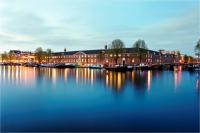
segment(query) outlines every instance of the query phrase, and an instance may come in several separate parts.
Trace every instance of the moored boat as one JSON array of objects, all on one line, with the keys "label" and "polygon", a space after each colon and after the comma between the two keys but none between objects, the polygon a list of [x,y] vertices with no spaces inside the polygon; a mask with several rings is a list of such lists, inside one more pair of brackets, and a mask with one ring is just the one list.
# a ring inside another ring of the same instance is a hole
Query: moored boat
[{"label": "moored boat", "polygon": [[95,65],[90,65],[89,68],[92,69],[102,69],[103,67],[103,65],[97,65],[99,64]]},{"label": "moored boat", "polygon": [[116,65],[113,67],[108,67],[104,68],[107,70],[114,71],[127,71],[128,70],[127,67],[128,66]]},{"label": "moored boat", "polygon": [[150,69],[149,65],[141,63],[139,66],[139,70],[150,70]]},{"label": "moored boat", "polygon": [[66,68],[66,65],[63,63],[59,64],[55,64],[55,66],[53,67],[58,68]]},{"label": "moored boat", "polygon": [[65,66],[67,68],[76,68],[78,66],[75,64],[70,64],[66,63]]},{"label": "moored boat", "polygon": [[42,64],[39,66],[44,67],[54,67],[56,65],[52,64]]},{"label": "moored boat", "polygon": [[196,71],[200,70],[200,64],[193,65],[191,64],[187,66],[187,70],[190,71]]}]

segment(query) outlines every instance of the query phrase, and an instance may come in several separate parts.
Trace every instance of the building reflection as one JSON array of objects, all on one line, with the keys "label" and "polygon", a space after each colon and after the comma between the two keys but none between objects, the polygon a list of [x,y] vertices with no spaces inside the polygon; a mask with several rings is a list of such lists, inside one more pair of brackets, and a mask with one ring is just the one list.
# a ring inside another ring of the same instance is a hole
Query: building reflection
[{"label": "building reflection", "polygon": [[126,85],[131,83],[133,85],[131,85],[135,90],[142,91],[150,90],[151,86],[152,75],[152,71],[136,71],[124,73],[125,72],[118,72],[102,70],[85,68],[71,69],[42,68],[23,67],[21,66],[2,66],[0,69],[1,83],[10,83],[13,85],[22,85],[27,86],[34,85],[36,82],[43,83],[44,80],[47,80],[49,85],[50,84],[54,85],[54,87],[58,84],[62,83],[75,82],[77,85],[82,84],[89,84],[93,86],[96,82],[100,82],[106,86],[106,88],[109,88],[119,92],[124,89]]},{"label": "building reflection", "polygon": [[180,70],[176,71],[174,71],[174,87],[176,90],[181,83],[181,81],[182,71]]},{"label": "building reflection", "polygon": [[[148,71],[137,71],[133,72],[134,74],[134,80],[132,80],[133,86],[135,91],[141,94],[145,93],[147,91],[148,87]],[[151,81],[149,81],[149,86],[151,83]],[[150,78],[149,80],[151,80]]]},{"label": "building reflection", "polygon": [[120,91],[123,87],[125,83],[125,73],[119,72],[107,71],[106,74],[106,86],[110,88],[117,89],[115,90]]},{"label": "building reflection", "polygon": [[36,77],[36,74],[35,69],[26,67],[18,66],[3,66],[1,67],[0,68],[0,76],[2,77],[1,80],[1,84],[6,85],[19,86],[17,85],[30,86],[35,84]]},{"label": "building reflection", "polygon": [[[82,84],[85,84],[93,86],[98,85],[96,84],[105,86],[105,88],[114,90],[116,92],[120,92],[126,88],[133,88],[131,89],[142,94],[152,91],[152,80],[158,84],[162,81],[165,80],[162,75],[166,72],[158,71],[142,71],[122,72],[118,72],[103,70],[84,68],[70,69],[44,68],[25,67],[19,66],[0,66],[0,84],[4,84],[15,85],[31,86],[39,83],[45,83],[56,86],[62,84],[66,85],[74,82],[75,84],[80,86],[80,88]],[[172,85],[175,89],[178,88],[181,83],[182,71],[178,70],[169,74],[172,78]],[[196,89],[200,91],[200,78],[199,73],[192,73],[198,76],[197,77],[194,84]],[[168,74],[170,73],[165,73]]]},{"label": "building reflection", "polygon": [[152,75],[152,71],[150,69],[148,72],[147,87],[147,88],[150,93],[151,85]]},{"label": "building reflection", "polygon": [[196,78],[197,76],[196,80],[195,87],[199,93],[200,91],[200,73],[198,71]]}]

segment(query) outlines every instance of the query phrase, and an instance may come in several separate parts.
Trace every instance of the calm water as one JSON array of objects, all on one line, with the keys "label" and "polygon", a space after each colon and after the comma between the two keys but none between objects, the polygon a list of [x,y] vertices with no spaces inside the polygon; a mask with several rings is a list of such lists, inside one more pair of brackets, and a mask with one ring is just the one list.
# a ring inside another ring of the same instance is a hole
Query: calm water
[{"label": "calm water", "polygon": [[200,83],[200,73],[196,72],[179,71],[175,72],[171,71],[142,71],[122,73],[110,72],[103,70],[79,69],[65,69],[43,68],[37,68],[0,66],[0,79],[1,101],[1,131],[199,131],[199,105]]}]

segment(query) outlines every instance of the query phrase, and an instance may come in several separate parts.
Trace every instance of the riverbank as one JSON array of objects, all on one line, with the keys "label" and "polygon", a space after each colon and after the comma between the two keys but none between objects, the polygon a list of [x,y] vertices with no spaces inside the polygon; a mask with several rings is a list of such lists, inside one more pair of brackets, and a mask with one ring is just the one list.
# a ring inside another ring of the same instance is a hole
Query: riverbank
[{"label": "riverbank", "polygon": [[21,63],[1,63],[0,65],[7,66],[17,66],[34,67],[39,67],[56,68],[82,68],[99,69],[105,69],[111,71],[117,71],[121,72],[126,71],[143,70],[160,70],[158,71],[170,70],[174,71],[179,70],[184,70],[193,71],[200,70],[200,64],[165,64],[151,65],[136,65],[132,66],[120,65],[116,65],[111,67],[107,67],[102,65],[95,65],[83,66],[75,64],[63,64],[65,63],[59,64],[47,64],[25,63],[19,64]]}]

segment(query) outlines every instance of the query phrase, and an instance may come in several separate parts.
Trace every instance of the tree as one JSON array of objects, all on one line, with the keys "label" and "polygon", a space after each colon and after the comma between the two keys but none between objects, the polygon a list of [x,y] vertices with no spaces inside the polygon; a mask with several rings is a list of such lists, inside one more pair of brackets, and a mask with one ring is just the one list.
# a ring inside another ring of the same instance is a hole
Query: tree
[{"label": "tree", "polygon": [[177,55],[179,60],[181,59],[181,55],[180,51],[177,51]]},{"label": "tree", "polygon": [[8,59],[8,54],[5,50],[3,54],[1,54],[2,62],[9,60]]},{"label": "tree", "polygon": [[194,58],[192,56],[188,56],[188,63],[193,63],[194,62]]},{"label": "tree", "polygon": [[199,39],[196,46],[195,47],[195,53],[198,58],[199,61],[200,53],[200,39]]},{"label": "tree", "polygon": [[114,39],[116,40],[113,40],[109,48],[109,53],[110,53],[112,57],[110,58],[113,58],[115,60],[115,64],[117,64],[118,58],[123,54],[125,46],[123,42],[119,39]]},{"label": "tree", "polygon": [[[137,55],[139,59],[139,63],[141,63],[142,54],[145,52],[140,49],[144,49],[146,52],[147,50],[148,49],[146,44],[144,40],[138,39],[140,40],[138,40],[133,44],[133,48],[136,49]],[[133,51],[134,53],[136,52],[134,51]]]},{"label": "tree", "polygon": [[140,48],[144,49],[148,49],[146,44],[144,40],[138,39],[140,40],[138,40],[133,44],[133,48],[135,48],[139,51]]},{"label": "tree", "polygon": [[52,55],[52,50],[51,49],[47,49],[46,52],[47,61],[49,64],[49,59],[51,59]]},{"label": "tree", "polygon": [[13,54],[10,50],[8,53],[8,58],[10,63],[13,58]]},{"label": "tree", "polygon": [[184,55],[184,63],[188,63],[189,57],[186,55]]},{"label": "tree", "polygon": [[36,60],[38,60],[39,65],[45,57],[45,53],[41,47],[38,47],[35,51]]},{"label": "tree", "polygon": [[17,58],[17,53],[15,53],[15,52],[10,50],[8,53],[8,57],[10,62],[14,60],[14,62]]}]

